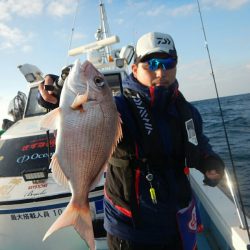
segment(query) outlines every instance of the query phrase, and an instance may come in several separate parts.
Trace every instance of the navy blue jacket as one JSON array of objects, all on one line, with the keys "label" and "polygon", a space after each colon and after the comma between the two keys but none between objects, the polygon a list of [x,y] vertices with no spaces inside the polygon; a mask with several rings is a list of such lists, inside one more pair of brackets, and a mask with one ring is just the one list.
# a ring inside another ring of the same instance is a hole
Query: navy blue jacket
[{"label": "navy blue jacket", "polygon": [[[159,148],[161,152],[162,166],[157,166],[151,163],[150,170],[154,178],[152,183],[156,192],[157,204],[153,204],[149,193],[150,185],[146,178],[148,170],[140,161],[145,155],[140,135],[136,129],[136,125],[131,110],[127,104],[125,99],[122,95],[115,97],[118,110],[121,114],[123,122],[123,140],[118,146],[111,159],[106,177],[104,202],[105,206],[105,215],[104,226],[108,233],[117,236],[122,239],[130,240],[141,243],[166,243],[177,237],[178,233],[176,218],[176,213],[179,209],[188,205],[191,199],[192,195],[190,184],[184,171],[185,165],[185,150],[180,117],[175,100],[178,95],[178,83],[177,81],[168,88],[162,87],[155,87],[153,91],[137,82],[137,81],[131,74],[123,83],[123,90],[130,89],[134,94],[139,93],[150,105],[150,112],[155,122],[156,127],[159,133],[159,145],[151,145],[152,147]],[[220,159],[212,150],[207,137],[203,134],[202,127],[202,120],[198,110],[189,103],[185,102],[191,112],[195,127],[199,150],[199,156],[193,156],[199,159],[199,164],[188,167],[195,167],[204,173],[209,169],[224,169],[223,163]],[[131,136],[131,129],[136,133]],[[133,151],[136,154],[137,156],[133,158]],[[134,145],[138,145],[133,150]],[[209,159],[207,164],[206,159]]]}]

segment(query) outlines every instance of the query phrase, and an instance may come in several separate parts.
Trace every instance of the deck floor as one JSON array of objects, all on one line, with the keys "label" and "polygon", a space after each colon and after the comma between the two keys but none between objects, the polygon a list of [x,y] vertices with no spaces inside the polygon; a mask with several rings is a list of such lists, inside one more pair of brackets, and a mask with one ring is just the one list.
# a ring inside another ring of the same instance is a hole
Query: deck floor
[{"label": "deck floor", "polygon": [[[198,246],[198,250],[215,250],[210,247],[208,242],[204,234],[197,234],[197,240]],[[107,244],[106,242],[106,238],[103,238],[99,240],[96,240],[96,249],[99,250],[108,250]]]}]

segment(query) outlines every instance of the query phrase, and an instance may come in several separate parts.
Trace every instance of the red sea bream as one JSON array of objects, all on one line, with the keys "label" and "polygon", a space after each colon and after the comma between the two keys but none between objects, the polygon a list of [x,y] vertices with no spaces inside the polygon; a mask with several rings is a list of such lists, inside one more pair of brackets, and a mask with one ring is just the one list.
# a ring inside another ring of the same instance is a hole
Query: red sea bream
[{"label": "red sea bream", "polygon": [[45,235],[44,240],[50,235],[62,227],[73,226],[78,233],[87,243],[91,250],[95,249],[94,239],[91,216],[88,199],[89,192],[98,182],[117,143],[122,135],[120,118],[113,100],[112,92],[103,76],[91,63],[87,61],[82,64],[77,60],[64,84],[61,95],[60,103],[58,108],[53,110],[44,116],[41,122],[41,128],[46,129],[57,129],[56,144],[56,149],[50,164],[54,179],[60,184],[69,188],[72,194],[72,197],[68,205],[62,214],[49,229]]}]

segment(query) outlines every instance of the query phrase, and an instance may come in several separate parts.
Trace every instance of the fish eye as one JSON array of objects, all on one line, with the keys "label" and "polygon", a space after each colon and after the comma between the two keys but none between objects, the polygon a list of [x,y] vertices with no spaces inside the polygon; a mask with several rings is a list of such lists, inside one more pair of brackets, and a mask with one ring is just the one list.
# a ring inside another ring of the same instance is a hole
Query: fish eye
[{"label": "fish eye", "polygon": [[94,79],[95,84],[99,87],[100,87],[104,86],[104,82],[105,83],[103,78],[98,76],[97,75]]}]

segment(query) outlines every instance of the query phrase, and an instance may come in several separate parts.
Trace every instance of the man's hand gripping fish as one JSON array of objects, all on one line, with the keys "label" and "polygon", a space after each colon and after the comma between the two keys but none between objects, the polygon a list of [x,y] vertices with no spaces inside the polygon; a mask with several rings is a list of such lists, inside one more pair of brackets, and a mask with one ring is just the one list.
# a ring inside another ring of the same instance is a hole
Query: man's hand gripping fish
[{"label": "man's hand gripping fish", "polygon": [[87,243],[91,250],[95,249],[94,239],[91,216],[88,199],[89,192],[98,182],[104,170],[108,160],[122,135],[120,118],[115,105],[111,91],[103,76],[91,63],[87,61],[81,65],[79,59],[75,64],[65,82],[62,90],[59,108],[55,109],[44,116],[41,122],[41,128],[57,129],[56,145],[56,149],[50,165],[55,180],[59,183],[71,189],[72,197],[68,205],[62,214],[49,229],[45,235],[43,240],[59,229],[65,227],[72,225]]}]

